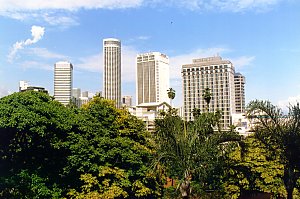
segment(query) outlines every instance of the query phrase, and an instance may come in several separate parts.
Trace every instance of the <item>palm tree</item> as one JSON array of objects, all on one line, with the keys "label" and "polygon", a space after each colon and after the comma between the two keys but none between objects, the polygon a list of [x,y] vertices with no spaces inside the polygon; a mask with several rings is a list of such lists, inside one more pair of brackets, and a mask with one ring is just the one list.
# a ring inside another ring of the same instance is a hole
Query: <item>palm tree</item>
[{"label": "palm tree", "polygon": [[156,157],[154,160],[154,165],[158,165],[163,166],[169,177],[176,179],[178,179],[178,189],[180,190],[182,198],[188,198],[191,193],[191,181],[201,182],[205,185],[207,181],[202,179],[211,179],[210,172],[220,165],[223,157],[221,150],[221,143],[240,140],[240,137],[236,134],[233,135],[228,132],[216,132],[213,127],[217,126],[221,118],[219,113],[215,113],[204,113],[199,115],[194,122],[187,123],[178,116],[168,115],[162,119],[155,120],[156,130],[155,136],[156,150]]},{"label": "palm tree", "polygon": [[170,100],[170,104],[172,107],[172,101],[175,97],[175,90],[173,88],[169,88],[167,91],[168,96]]},{"label": "palm tree", "polygon": [[207,105],[207,113],[209,110],[209,104],[211,99],[211,95],[212,96],[209,88],[206,88],[204,91],[203,95],[202,95]]},{"label": "palm tree", "polygon": [[194,108],[192,111],[193,117],[196,118],[200,116],[201,112],[202,111],[198,108]]},{"label": "palm tree", "polygon": [[300,108],[299,104],[295,105],[290,105],[288,114],[284,115],[281,109],[273,105],[268,101],[255,100],[250,102],[248,106],[248,110],[247,114],[248,118],[252,118],[255,122],[254,131],[254,136],[267,146],[268,146],[270,151],[276,153],[280,156],[280,161],[284,166],[284,171],[283,180],[287,193],[287,199],[293,199],[293,191],[300,176]]}]

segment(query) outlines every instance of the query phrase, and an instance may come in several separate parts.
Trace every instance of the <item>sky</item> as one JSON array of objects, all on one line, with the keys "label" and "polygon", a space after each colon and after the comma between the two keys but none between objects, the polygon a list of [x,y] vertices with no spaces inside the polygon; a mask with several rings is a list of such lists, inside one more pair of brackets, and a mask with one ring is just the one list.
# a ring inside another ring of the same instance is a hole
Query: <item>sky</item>
[{"label": "sky", "polygon": [[73,87],[94,93],[103,89],[102,76],[103,67],[102,58],[103,38],[116,38],[122,41],[122,95],[132,95],[135,100],[135,75],[136,69],[135,60],[137,54],[154,51],[166,54],[170,60],[170,86],[177,92],[173,104],[178,107],[183,105],[181,70],[181,65],[192,63],[192,59],[219,55],[224,59],[230,60],[235,67],[236,72],[242,73],[246,78],[245,92],[247,103],[253,99],[269,100],[274,104],[284,108],[289,104],[300,100],[300,1],[296,0],[71,0],[53,0],[49,1],[39,0],[0,0],[0,97],[7,95],[18,90],[19,81],[24,80],[29,81],[30,85],[45,87],[53,96],[53,72],[55,61],[70,61],[74,67]]}]

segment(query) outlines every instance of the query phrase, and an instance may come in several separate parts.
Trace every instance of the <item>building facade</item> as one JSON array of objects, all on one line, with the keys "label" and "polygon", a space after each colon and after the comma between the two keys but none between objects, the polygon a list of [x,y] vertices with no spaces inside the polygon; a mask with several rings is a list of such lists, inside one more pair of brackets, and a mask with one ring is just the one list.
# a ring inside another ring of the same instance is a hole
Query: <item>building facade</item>
[{"label": "building facade", "polygon": [[29,86],[29,85],[28,81],[22,81],[24,80],[20,81],[19,82],[19,92],[20,92],[27,89]]},{"label": "building facade", "polygon": [[235,99],[236,109],[236,113],[244,113],[245,111],[245,77],[240,73],[235,73],[234,77],[235,91]]},{"label": "building facade", "polygon": [[228,128],[232,123],[232,114],[236,112],[235,99],[235,91],[234,78],[235,70],[233,64],[228,60],[223,60],[219,55],[214,57],[210,57],[197,59],[193,59],[193,62],[182,66],[183,89],[184,99],[184,119],[188,121],[194,120],[193,114],[193,110],[196,108],[203,112],[207,111],[206,107],[206,103],[202,96],[206,88],[209,88],[211,93],[211,99],[208,111],[213,112],[211,111],[221,110],[222,114],[221,123],[223,128]]},{"label": "building facade", "polygon": [[106,99],[112,100],[116,102],[116,107],[119,108],[121,107],[121,44],[120,40],[111,38],[107,39],[103,39],[103,64],[104,68],[103,73],[103,97]]},{"label": "building facade", "polygon": [[72,99],[72,95],[73,77],[73,66],[70,62],[62,61],[63,62],[59,62],[55,63],[54,68],[54,99],[58,101],[64,105],[65,105],[69,104],[71,99]]},{"label": "building facade", "polygon": [[19,92],[31,91],[42,92],[48,94],[48,91],[43,87],[38,86],[34,86],[28,85],[30,84],[26,81],[20,81],[19,84]]},{"label": "building facade", "polygon": [[125,107],[131,107],[132,105],[132,96],[123,96],[122,99],[122,106]]},{"label": "building facade", "polygon": [[129,107],[128,111],[133,115],[140,119],[145,123],[146,129],[150,132],[154,132],[155,130],[155,120],[159,118],[162,118],[161,114],[162,110],[163,112],[167,112],[172,108],[168,103],[164,102],[159,103],[157,102],[152,102],[150,103],[143,103],[138,105],[134,107]]},{"label": "building facade", "polygon": [[151,52],[137,55],[136,63],[137,65],[136,89],[136,101],[137,105],[144,103],[161,102],[168,102],[168,104],[170,100],[168,97],[167,91],[169,88],[169,58],[165,55],[159,52]]}]

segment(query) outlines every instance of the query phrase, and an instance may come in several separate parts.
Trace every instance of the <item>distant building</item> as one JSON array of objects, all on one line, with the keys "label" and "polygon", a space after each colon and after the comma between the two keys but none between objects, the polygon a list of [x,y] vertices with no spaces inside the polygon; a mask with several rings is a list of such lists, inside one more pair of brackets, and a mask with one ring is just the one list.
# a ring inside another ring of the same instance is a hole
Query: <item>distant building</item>
[{"label": "distant building", "polygon": [[73,66],[70,62],[63,61],[55,63],[54,68],[54,99],[58,101],[64,105],[65,105],[69,104],[71,99],[72,99],[72,95],[73,75]]},{"label": "distant building", "polygon": [[81,92],[81,89],[79,88],[74,88],[73,91],[73,102],[74,102],[76,106],[80,108],[82,105],[86,104],[91,101],[91,99],[93,98],[89,97],[89,92],[87,91]]},{"label": "distant building", "polygon": [[135,107],[130,107],[129,110],[130,113],[140,119],[144,122],[148,131],[153,132],[154,132],[155,128],[155,119],[156,119],[161,117],[160,113],[163,111],[167,112],[171,107],[168,103],[164,102],[160,103],[156,102],[152,103],[144,103],[140,104]]},{"label": "distant building", "polygon": [[235,113],[237,114],[232,114],[232,124],[236,127],[235,130],[241,135],[245,137],[251,134],[252,132],[252,127],[256,125],[252,123],[252,121],[247,118],[246,119],[245,113]]},{"label": "distant building", "polygon": [[33,91],[42,92],[48,94],[48,92],[44,87],[34,86],[30,86],[28,82],[26,81],[20,81],[19,84],[19,92],[29,91]]},{"label": "distant building", "polygon": [[211,100],[209,106],[209,110],[210,112],[218,110],[222,111],[221,125],[226,129],[232,124],[232,114],[236,113],[236,106],[235,81],[234,75],[235,73],[235,69],[231,61],[227,60],[223,60],[219,55],[214,57],[210,57],[197,59],[193,59],[193,62],[190,64],[186,64],[182,66],[183,87],[184,101],[184,116],[185,120],[189,121],[193,120],[193,111],[195,108],[200,109],[201,113],[206,111],[206,103],[203,97],[204,91],[207,88],[209,88],[211,93]]},{"label": "distant building", "polygon": [[77,107],[81,107],[80,96],[81,98],[81,89],[79,88],[73,88],[72,91],[72,98],[73,96],[72,100],[75,104]]},{"label": "distant building", "polygon": [[20,92],[24,90],[26,90],[29,85],[28,81],[19,81],[19,92]]},{"label": "distant building", "polygon": [[136,91],[136,101],[137,105],[144,103],[151,103],[170,102],[170,99],[168,97],[167,91],[169,88],[169,58],[165,55],[159,52],[151,52],[137,55],[136,61],[137,65]]},{"label": "distant building", "polygon": [[121,44],[120,40],[111,38],[107,39],[103,39],[103,63],[104,67],[103,74],[103,97],[106,99],[112,100],[116,102],[116,106],[117,108],[121,108]]},{"label": "distant building", "polygon": [[84,97],[89,97],[89,92],[87,91],[83,91],[81,96]]},{"label": "distant building", "polygon": [[123,96],[122,99],[122,106],[125,107],[131,107],[132,105],[132,96]]},{"label": "distant building", "polygon": [[76,97],[78,100],[81,95],[81,89],[79,88],[73,88],[72,91],[72,95],[75,99]]},{"label": "distant building", "polygon": [[83,105],[88,104],[91,100],[93,98],[81,96],[80,99],[80,107]]},{"label": "distant building", "polygon": [[236,109],[236,113],[244,113],[245,111],[245,77],[240,73],[235,73],[234,75],[235,93],[235,99]]}]

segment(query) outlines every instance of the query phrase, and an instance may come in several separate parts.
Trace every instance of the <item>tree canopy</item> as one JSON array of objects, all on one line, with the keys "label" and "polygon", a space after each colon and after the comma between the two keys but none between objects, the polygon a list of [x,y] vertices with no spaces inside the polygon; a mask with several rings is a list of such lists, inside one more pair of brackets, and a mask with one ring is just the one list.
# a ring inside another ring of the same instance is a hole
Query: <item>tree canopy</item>
[{"label": "tree canopy", "polygon": [[163,167],[168,176],[178,181],[178,186],[183,197],[187,197],[191,193],[190,184],[195,181],[197,185],[201,190],[211,189],[215,190],[220,188],[220,179],[222,175],[223,154],[225,153],[230,144],[222,144],[231,141],[237,141],[241,139],[236,133],[216,130],[221,116],[219,112],[213,113],[203,113],[198,116],[195,121],[189,123],[184,121],[178,116],[168,115],[161,119],[156,120],[156,128],[155,141],[157,145],[155,164]]},{"label": "tree canopy", "polygon": [[284,169],[283,181],[287,192],[287,199],[293,199],[293,192],[297,182],[300,176],[300,144],[300,108],[299,104],[295,105],[290,105],[288,114],[284,115],[283,111],[279,108],[273,105],[268,101],[255,100],[250,102],[248,106],[248,117],[252,119],[255,123],[254,129],[255,133],[255,137],[267,146],[268,146],[269,150],[276,154],[280,157],[280,163],[283,165]]},{"label": "tree canopy", "polygon": [[0,99],[0,173],[0,196],[6,198],[61,198],[67,196],[73,198],[88,198],[92,196],[111,198],[123,197],[132,198],[156,198],[160,193],[156,177],[149,169],[152,155],[152,145],[149,140],[149,136],[142,121],[123,110],[117,110],[110,101],[95,97],[92,102],[80,109],[72,107],[65,107],[51,97],[42,93],[32,91],[28,92],[16,93]]}]

